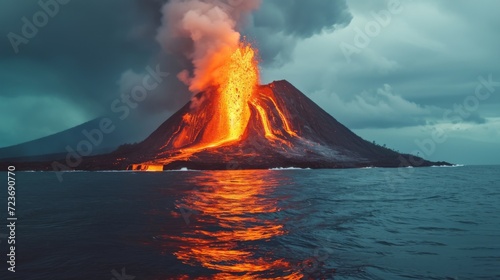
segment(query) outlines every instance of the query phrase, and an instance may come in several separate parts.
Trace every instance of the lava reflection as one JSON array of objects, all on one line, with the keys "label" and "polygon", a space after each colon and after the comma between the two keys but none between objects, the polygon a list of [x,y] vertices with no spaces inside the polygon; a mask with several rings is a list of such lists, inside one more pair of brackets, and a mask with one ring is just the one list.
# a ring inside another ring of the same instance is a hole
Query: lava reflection
[{"label": "lava reflection", "polygon": [[[186,230],[178,236],[171,237],[177,245],[173,254],[184,263],[194,266],[200,266],[213,270],[214,274],[208,278],[202,277],[197,279],[302,279],[302,275],[293,268],[292,264],[273,255],[274,246],[270,243],[274,237],[285,234],[285,228],[279,222],[276,214],[279,210],[277,198],[270,197],[275,187],[283,183],[277,176],[276,172],[266,171],[223,171],[198,173],[190,179],[192,184],[198,187],[190,192],[175,204],[179,208],[189,209],[190,222]],[[180,279],[187,279],[188,276],[181,276]]]}]

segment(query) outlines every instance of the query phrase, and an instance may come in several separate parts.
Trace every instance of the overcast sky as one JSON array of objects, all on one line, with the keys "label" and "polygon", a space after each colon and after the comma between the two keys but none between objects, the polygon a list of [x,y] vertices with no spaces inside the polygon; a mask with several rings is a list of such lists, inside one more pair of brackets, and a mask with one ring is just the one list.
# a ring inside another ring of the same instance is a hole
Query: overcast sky
[{"label": "overcast sky", "polygon": [[[398,6],[397,1],[263,0],[262,7],[247,19],[243,33],[261,49],[263,83],[284,79],[288,80],[332,115],[365,139],[389,146],[403,152],[413,152],[429,159],[468,164],[500,164],[500,35],[499,0],[470,1],[402,0]],[[33,23],[33,15],[42,10],[37,1],[0,0],[0,119],[0,147],[12,145],[55,133],[108,113],[112,102],[124,91],[130,90],[130,81],[139,80],[149,66],[174,73],[185,66],[185,60],[163,52],[156,39],[156,31],[161,22],[161,1],[149,0],[70,1],[60,7],[35,34],[15,47],[11,44],[13,33],[23,37],[23,16]],[[190,94],[172,74],[136,111],[137,118],[157,122],[189,100]]]}]

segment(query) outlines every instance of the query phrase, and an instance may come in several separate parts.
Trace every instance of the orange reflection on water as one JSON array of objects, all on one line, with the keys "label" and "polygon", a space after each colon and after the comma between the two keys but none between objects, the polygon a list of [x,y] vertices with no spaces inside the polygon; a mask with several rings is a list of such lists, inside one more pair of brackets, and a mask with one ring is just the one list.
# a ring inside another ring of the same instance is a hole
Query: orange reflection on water
[{"label": "orange reflection on water", "polygon": [[[192,184],[198,187],[176,202],[178,208],[186,207],[190,210],[189,218],[190,222],[187,230],[178,236],[172,237],[177,245],[174,255],[185,264],[204,267],[215,271],[213,275],[208,278],[204,277],[197,279],[302,279],[302,275],[293,269],[292,265],[284,259],[275,257],[270,250],[259,250],[260,246],[270,241],[275,237],[285,234],[285,229],[273,213],[279,212],[278,199],[269,196],[277,186],[283,182],[277,179],[275,171],[229,171],[194,173],[190,180]],[[187,276],[181,276],[177,279],[194,279]],[[273,245],[267,244],[268,249]]]}]

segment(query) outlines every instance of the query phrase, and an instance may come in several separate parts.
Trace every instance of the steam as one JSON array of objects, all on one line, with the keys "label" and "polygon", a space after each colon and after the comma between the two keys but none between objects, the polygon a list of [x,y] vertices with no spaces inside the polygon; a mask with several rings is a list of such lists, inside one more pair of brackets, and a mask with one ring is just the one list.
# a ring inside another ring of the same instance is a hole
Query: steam
[{"label": "steam", "polygon": [[187,68],[178,74],[178,78],[189,86],[190,92],[197,93],[211,86],[216,86],[215,82],[220,74],[218,70],[239,46],[242,35],[238,31],[245,16],[260,5],[260,0],[171,0],[162,7],[162,25],[158,30],[157,39],[166,51],[175,54],[181,54],[191,62],[194,68],[191,72]]}]

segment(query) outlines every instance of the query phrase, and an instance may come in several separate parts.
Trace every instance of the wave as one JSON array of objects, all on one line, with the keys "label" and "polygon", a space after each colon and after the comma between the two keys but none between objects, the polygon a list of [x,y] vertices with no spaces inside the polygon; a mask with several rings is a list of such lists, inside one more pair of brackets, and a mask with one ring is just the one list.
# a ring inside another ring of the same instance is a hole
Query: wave
[{"label": "wave", "polygon": [[453,165],[435,165],[430,167],[446,168],[460,167],[464,167],[466,165],[462,164],[457,164]]},{"label": "wave", "polygon": [[311,170],[311,168],[305,168],[289,167],[278,167],[276,168],[270,168],[269,170],[279,171],[280,170]]}]

